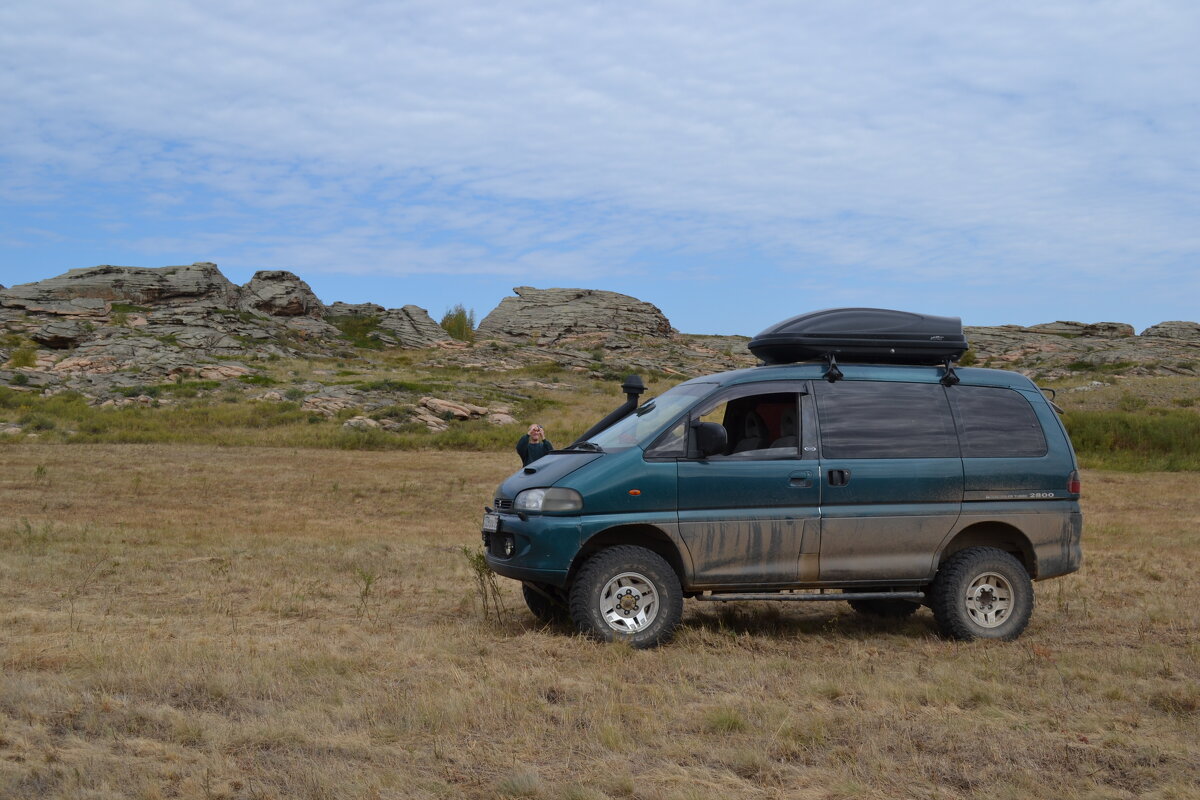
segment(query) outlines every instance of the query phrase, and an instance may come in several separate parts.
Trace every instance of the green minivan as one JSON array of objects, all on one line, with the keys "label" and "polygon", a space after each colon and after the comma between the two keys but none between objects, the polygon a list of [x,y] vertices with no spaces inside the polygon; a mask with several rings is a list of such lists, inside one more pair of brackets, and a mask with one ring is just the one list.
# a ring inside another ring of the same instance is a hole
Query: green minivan
[{"label": "green minivan", "polygon": [[[638,406],[639,380],[626,380],[627,403],[570,446],[533,462],[503,482],[482,519],[486,561],[497,574],[521,581],[529,609],[542,621],[570,619],[583,633],[648,648],[669,640],[681,620],[684,600],[848,601],[860,613],[902,619],[928,604],[943,635],[958,639],[1019,637],[1035,605],[1032,582],[1075,572],[1081,564],[1080,482],[1074,451],[1052,404],[1028,378],[1014,372],[953,366],[966,347],[958,320],[873,309],[839,309],[796,317],[764,332],[749,343],[764,365],[689,380]],[[902,331],[916,327],[917,346]],[[949,323],[950,334],[929,322]]]}]

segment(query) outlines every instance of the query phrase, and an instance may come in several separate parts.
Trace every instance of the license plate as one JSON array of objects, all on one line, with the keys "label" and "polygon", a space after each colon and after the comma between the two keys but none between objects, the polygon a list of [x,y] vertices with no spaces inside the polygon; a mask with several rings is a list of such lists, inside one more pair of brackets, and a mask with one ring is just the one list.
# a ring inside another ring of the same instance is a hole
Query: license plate
[{"label": "license plate", "polygon": [[486,513],[483,518],[482,528],[483,532],[490,533],[496,533],[499,529],[500,518],[498,514],[492,513]]}]

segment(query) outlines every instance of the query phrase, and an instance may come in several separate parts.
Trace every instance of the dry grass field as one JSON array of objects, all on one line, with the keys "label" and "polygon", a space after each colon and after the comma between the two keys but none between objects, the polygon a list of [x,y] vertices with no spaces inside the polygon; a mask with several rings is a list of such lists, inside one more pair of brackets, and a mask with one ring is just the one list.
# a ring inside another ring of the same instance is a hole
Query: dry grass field
[{"label": "dry grass field", "polygon": [[516,583],[502,580],[503,619],[486,619],[463,547],[476,548],[481,508],[517,461],[508,453],[402,452],[29,443],[0,448],[0,797],[7,798],[716,798],[1200,798],[1200,517],[1197,473],[1085,473],[1085,568],[1074,576],[1038,585],[1038,606],[1028,633],[1015,643],[953,643],[937,639],[927,610],[898,625],[866,623],[840,604],[712,606],[689,602],[677,642],[649,653],[593,643],[564,629],[541,629],[521,604]]}]

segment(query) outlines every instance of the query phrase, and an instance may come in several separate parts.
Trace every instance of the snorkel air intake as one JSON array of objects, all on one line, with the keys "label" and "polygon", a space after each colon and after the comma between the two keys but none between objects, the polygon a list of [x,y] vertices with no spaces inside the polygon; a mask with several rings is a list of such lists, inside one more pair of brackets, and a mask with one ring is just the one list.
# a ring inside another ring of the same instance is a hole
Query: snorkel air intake
[{"label": "snorkel air intake", "polygon": [[571,446],[578,444],[601,432],[630,414],[637,408],[640,395],[645,392],[645,386],[639,375],[628,375],[621,386],[627,397],[626,402],[610,413],[582,434]]}]

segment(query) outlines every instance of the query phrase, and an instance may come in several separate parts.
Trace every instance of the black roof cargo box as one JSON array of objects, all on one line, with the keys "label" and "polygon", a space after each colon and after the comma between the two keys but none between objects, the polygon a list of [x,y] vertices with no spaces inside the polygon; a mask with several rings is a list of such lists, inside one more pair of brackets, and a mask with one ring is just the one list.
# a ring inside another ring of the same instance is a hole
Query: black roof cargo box
[{"label": "black roof cargo box", "polygon": [[833,358],[846,362],[936,365],[959,359],[968,347],[960,318],[919,314],[893,310],[866,308],[843,308],[817,311],[793,317],[770,327],[758,334],[748,344],[750,351],[767,365]]}]

